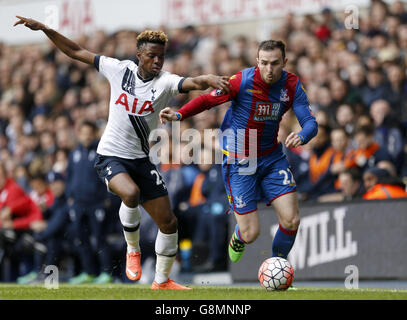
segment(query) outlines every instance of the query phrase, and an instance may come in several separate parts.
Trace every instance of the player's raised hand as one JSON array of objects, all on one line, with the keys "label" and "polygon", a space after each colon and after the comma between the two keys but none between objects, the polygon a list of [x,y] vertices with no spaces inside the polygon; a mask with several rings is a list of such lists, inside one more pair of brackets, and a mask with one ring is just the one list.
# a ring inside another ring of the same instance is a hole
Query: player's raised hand
[{"label": "player's raised hand", "polygon": [[161,110],[159,115],[160,121],[161,124],[165,124],[168,121],[174,121],[178,120],[177,113],[170,108],[168,107],[165,108]]},{"label": "player's raised hand", "polygon": [[33,30],[43,30],[45,27],[46,26],[42,23],[30,18],[26,18],[21,16],[16,16],[19,20],[12,26],[16,26],[20,24],[25,24],[23,25]]},{"label": "player's raised hand", "polygon": [[287,137],[285,142],[285,146],[288,148],[294,148],[299,146],[302,144],[302,140],[300,136],[296,133],[295,132],[291,132]]},{"label": "player's raised hand", "polygon": [[222,90],[223,93],[227,93],[230,92],[231,83],[227,80],[230,79],[226,76],[222,76],[210,75],[209,74],[208,83],[213,88]]}]

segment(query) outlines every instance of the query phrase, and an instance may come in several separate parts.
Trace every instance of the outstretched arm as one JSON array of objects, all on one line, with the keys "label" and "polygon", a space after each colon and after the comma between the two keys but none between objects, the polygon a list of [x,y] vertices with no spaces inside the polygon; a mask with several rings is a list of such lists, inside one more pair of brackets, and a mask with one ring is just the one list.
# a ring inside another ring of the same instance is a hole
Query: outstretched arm
[{"label": "outstretched arm", "polygon": [[186,78],[182,84],[182,91],[199,90],[205,90],[210,87],[221,90],[225,93],[230,92],[230,84],[228,80],[228,77],[224,76],[219,76],[208,74],[210,75],[203,75],[195,77],[190,77]]},{"label": "outstretched arm", "polygon": [[208,94],[202,95],[192,100],[186,104],[181,108],[177,112],[168,107],[164,108],[159,115],[161,123],[166,123],[166,121],[180,121],[187,118],[191,117],[206,110],[230,100],[230,95],[226,94],[216,95],[216,92],[219,92],[221,90],[215,90]]},{"label": "outstretched arm", "polygon": [[231,100],[235,99],[239,91],[242,77],[241,72],[231,76],[227,82],[228,91],[224,91],[221,89],[214,90],[208,94],[202,95],[194,99],[189,102],[176,112],[169,107],[162,109],[159,116],[161,123],[166,123],[166,121],[173,121],[182,120],[192,116],[209,109],[213,107]]},{"label": "outstretched arm", "polygon": [[32,19],[19,16],[15,16],[20,20],[13,25],[16,26],[22,24],[30,29],[35,31],[40,30],[44,32],[47,36],[55,45],[59,49],[67,55],[73,59],[81,61],[88,64],[93,65],[96,54],[93,53],[81,47],[73,41],[65,37],[61,34],[54,30],[48,27],[42,23]]}]

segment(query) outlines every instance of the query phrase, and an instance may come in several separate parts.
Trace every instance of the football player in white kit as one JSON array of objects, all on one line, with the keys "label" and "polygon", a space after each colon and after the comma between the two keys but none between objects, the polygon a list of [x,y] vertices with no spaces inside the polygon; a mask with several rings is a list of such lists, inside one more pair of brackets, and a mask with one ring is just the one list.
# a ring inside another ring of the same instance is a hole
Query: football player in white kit
[{"label": "football player in white kit", "polygon": [[141,275],[139,237],[140,215],[139,203],[149,213],[159,228],[155,245],[157,258],[155,278],[151,289],[166,289],[181,290],[190,289],[171,280],[169,276],[178,248],[177,219],[172,211],[166,187],[158,171],[149,159],[149,132],[157,127],[159,112],[167,106],[173,96],[191,90],[203,90],[211,87],[230,92],[228,78],[211,75],[183,78],[177,75],[162,71],[167,40],[166,35],[160,31],[144,31],[137,37],[137,51],[138,64],[129,60],[120,61],[106,56],[100,56],[88,51],[56,31],[35,20],[19,16],[14,26],[22,24],[31,29],[43,31],[54,44],[69,57],[94,66],[109,80],[111,92],[108,122],[98,146],[95,167],[99,175],[107,185],[108,189],[122,199],[119,215],[127,245],[126,274],[128,278],[135,281],[140,279]]}]

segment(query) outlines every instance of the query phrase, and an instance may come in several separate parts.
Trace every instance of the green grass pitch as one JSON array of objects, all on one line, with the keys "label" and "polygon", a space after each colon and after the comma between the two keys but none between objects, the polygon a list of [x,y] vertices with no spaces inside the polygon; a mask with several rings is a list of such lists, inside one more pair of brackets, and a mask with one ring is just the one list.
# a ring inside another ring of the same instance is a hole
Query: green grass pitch
[{"label": "green grass pitch", "polygon": [[41,285],[32,285],[0,284],[0,300],[407,300],[407,290],[403,289],[356,289],[299,287],[292,290],[281,292],[268,292],[259,286],[244,286],[240,287],[234,286],[204,286],[194,285],[190,286],[194,290],[182,291],[154,291],[150,289],[150,285],[130,284],[92,285],[78,285],[60,284],[58,289],[48,289]]}]

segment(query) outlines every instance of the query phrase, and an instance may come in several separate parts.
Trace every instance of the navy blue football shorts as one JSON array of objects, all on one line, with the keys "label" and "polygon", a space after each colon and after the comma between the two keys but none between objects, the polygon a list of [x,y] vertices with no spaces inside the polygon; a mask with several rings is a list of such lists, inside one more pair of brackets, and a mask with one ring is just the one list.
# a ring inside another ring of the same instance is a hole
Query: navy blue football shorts
[{"label": "navy blue football shorts", "polygon": [[232,163],[228,161],[228,157],[224,156],[222,167],[223,178],[226,191],[231,210],[242,215],[257,211],[257,205],[258,201],[263,201],[269,206],[272,201],[281,196],[296,191],[296,185],[287,158],[279,148],[271,154],[257,158],[257,165],[254,172],[247,174],[242,173],[246,167],[251,166],[248,162],[237,159]]},{"label": "navy blue football shorts", "polygon": [[130,176],[140,189],[140,203],[163,196],[168,195],[168,192],[164,180],[154,164],[150,161],[148,157],[137,159],[128,159],[112,156],[106,156],[98,154],[97,153],[94,166],[100,179],[105,183],[109,192],[113,193],[108,186],[109,181],[116,175],[123,172],[128,173]]}]

